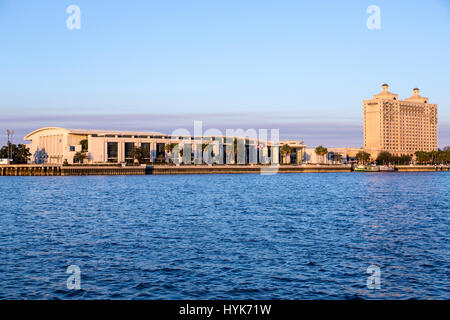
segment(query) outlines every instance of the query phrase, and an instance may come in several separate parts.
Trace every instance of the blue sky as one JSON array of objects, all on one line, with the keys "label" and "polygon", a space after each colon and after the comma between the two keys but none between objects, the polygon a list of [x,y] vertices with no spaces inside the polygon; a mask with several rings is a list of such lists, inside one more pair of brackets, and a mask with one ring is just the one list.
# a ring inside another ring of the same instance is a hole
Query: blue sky
[{"label": "blue sky", "polygon": [[[362,147],[362,100],[380,91],[380,85],[385,82],[402,98],[410,96],[414,87],[419,87],[422,93],[439,106],[439,146],[450,145],[450,0],[410,1],[251,1],[110,1],[88,0],[20,1],[0,0],[0,144],[5,142],[5,128],[15,128],[17,142],[27,132],[42,126],[54,126],[162,131],[168,133],[179,127],[193,128],[193,120],[204,120],[204,127],[233,128],[279,128],[282,138],[302,138],[307,145],[345,146]],[[381,30],[371,30],[366,28],[366,8],[373,4],[381,8]],[[66,29],[67,8],[72,3],[81,8],[81,30]]]}]

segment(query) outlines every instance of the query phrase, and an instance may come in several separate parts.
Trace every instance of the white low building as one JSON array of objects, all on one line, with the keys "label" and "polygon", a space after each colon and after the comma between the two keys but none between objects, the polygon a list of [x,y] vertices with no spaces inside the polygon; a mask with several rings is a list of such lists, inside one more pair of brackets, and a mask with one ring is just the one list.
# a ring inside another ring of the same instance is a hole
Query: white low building
[{"label": "white low building", "polygon": [[[84,162],[92,164],[133,162],[132,151],[134,147],[144,147],[147,151],[148,157],[144,162],[168,162],[170,153],[166,149],[166,145],[181,142],[182,145],[188,145],[192,154],[197,149],[193,147],[205,144],[211,144],[213,140],[223,145],[235,144],[229,141],[239,140],[238,152],[242,151],[243,158],[236,158],[237,164],[252,163],[266,163],[270,157],[272,163],[279,163],[279,146],[272,146],[270,142],[238,137],[208,137],[204,138],[184,137],[174,137],[158,132],[140,132],[97,130],[68,129],[56,127],[46,127],[34,131],[25,136],[25,140],[30,141],[29,148],[33,158],[32,163],[44,163],[61,164],[65,163],[72,164],[76,154],[82,152],[87,158]],[[294,157],[292,163],[301,163],[305,146],[302,141],[280,141],[279,145],[288,144],[292,147]],[[219,155],[221,163],[234,163],[234,158],[229,162],[224,152]],[[216,145],[211,150],[211,154],[218,154]]]},{"label": "white low building", "polygon": [[[313,164],[337,164],[355,161],[356,155],[359,151],[364,151],[370,153],[375,159],[378,152],[378,150],[370,150],[359,148],[327,148],[327,155],[319,155],[315,152],[315,148],[306,148],[304,151],[304,155],[303,159],[304,163]],[[336,156],[339,154],[341,156]]]}]

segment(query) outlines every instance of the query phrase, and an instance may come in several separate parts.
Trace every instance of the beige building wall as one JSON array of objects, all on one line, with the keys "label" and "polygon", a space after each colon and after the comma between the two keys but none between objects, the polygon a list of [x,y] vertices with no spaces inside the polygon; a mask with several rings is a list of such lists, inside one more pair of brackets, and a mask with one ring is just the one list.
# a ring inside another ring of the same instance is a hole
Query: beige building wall
[{"label": "beige building wall", "polygon": [[432,151],[438,149],[437,132],[437,104],[429,104],[429,99],[421,96],[419,89],[415,88],[411,97],[404,100],[399,100],[397,95],[388,91],[389,86],[385,83],[382,87],[383,91],[373,96],[373,99],[363,101],[364,124],[364,148],[368,150],[385,150],[397,155],[404,154],[412,155],[417,151]]},{"label": "beige building wall", "polygon": [[[169,136],[156,132],[133,132],[123,131],[89,130],[69,129],[54,127],[49,127],[36,130],[28,134],[24,139],[30,142],[29,147],[34,161],[34,155],[37,150],[44,150],[48,156],[47,163],[63,164],[66,160],[69,164],[74,164],[74,157],[77,152],[82,151],[80,141],[88,139],[87,163],[96,164],[112,162],[120,163],[132,161],[131,156],[126,154],[127,146],[130,151],[134,146],[139,147],[145,144],[149,148],[150,154],[149,161],[154,162],[157,158],[162,156],[163,160],[168,161],[170,155],[164,149],[166,144],[177,142],[183,143],[180,136],[178,140],[174,140]],[[279,159],[279,148],[275,146],[271,146],[270,142],[246,138],[247,148],[255,148],[260,157],[260,160],[268,155],[268,148],[271,148],[271,153],[272,163],[278,163]],[[280,145],[289,144],[295,151],[295,158],[293,163],[301,163],[305,146],[302,141],[293,141],[280,141]],[[112,143],[117,152],[117,157],[108,157],[112,154],[107,151]],[[193,137],[186,137],[185,141],[189,141],[194,144]],[[225,137],[215,137],[222,140]],[[205,139],[202,143],[208,143]],[[194,150],[193,144],[190,150]],[[249,164],[249,158],[245,160]],[[240,139],[240,137],[232,137]]]},{"label": "beige building wall", "polygon": [[295,140],[285,140],[279,142],[280,148],[280,149],[284,146],[282,145],[287,145],[291,147],[292,151],[292,154],[288,155],[285,156],[284,159],[281,159],[282,163],[286,163],[290,164],[292,163],[299,164],[303,163],[304,159],[304,154],[306,147],[306,145],[304,145],[303,141]]},{"label": "beige building wall", "polygon": [[36,130],[28,134],[24,139],[31,142],[28,146],[33,157],[37,150],[44,150],[48,157],[47,163],[62,164],[66,159],[69,164],[73,164],[73,159],[76,153],[82,150],[80,141],[87,139],[88,141],[87,163],[104,163],[108,161],[107,156],[107,142],[116,142],[118,145],[118,153],[119,157],[118,162],[124,162],[125,160],[123,153],[125,143],[132,143],[136,146],[140,146],[141,141],[154,144],[157,142],[168,141],[168,137],[160,133],[152,132],[146,133],[114,131],[90,130],[73,130],[55,127],[49,127]]},{"label": "beige building wall", "polygon": [[[48,156],[47,163],[61,163],[66,155],[68,150],[67,149],[68,141],[67,130],[59,128],[45,128],[45,130],[40,129],[33,132],[33,138],[29,146],[30,151],[33,156],[37,150],[45,150],[45,152]],[[28,135],[24,140],[31,140],[26,138],[30,135]]]},{"label": "beige building wall", "polygon": [[354,158],[358,152],[363,151],[370,153],[372,158],[375,159],[378,154],[378,150],[368,150],[360,148],[336,148],[330,147],[326,149],[328,150],[328,154],[324,156],[320,156],[315,153],[315,148],[306,148],[304,152],[304,162],[311,164],[339,164],[334,160],[333,155],[337,153],[341,154],[343,159],[341,162],[345,162],[349,156],[349,159]]}]

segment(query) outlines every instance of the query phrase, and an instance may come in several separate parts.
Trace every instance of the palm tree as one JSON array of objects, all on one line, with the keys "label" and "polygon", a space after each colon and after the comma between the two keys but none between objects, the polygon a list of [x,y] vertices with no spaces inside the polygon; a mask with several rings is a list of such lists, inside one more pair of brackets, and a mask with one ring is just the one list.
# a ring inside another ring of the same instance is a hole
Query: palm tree
[{"label": "palm tree", "polygon": [[[165,151],[171,156],[172,156],[173,150],[177,145],[180,145],[177,143],[170,143],[165,145]],[[172,161],[172,160],[173,159],[169,160]]]},{"label": "palm tree", "polygon": [[340,162],[342,161],[343,157],[344,156],[340,153],[334,153],[333,159],[334,161],[339,163]]},{"label": "palm tree", "polygon": [[78,151],[80,152],[76,152],[74,156],[74,162],[77,163],[83,163],[85,159],[87,159],[88,158],[86,152],[80,151],[82,152]]},{"label": "palm tree", "polygon": [[165,145],[165,150],[167,153],[171,153],[177,144],[175,143],[169,143]]},{"label": "palm tree", "polygon": [[433,151],[430,152],[431,163],[434,164],[438,163],[437,162],[436,160],[437,160],[438,151],[433,150]]},{"label": "palm tree", "polygon": [[149,158],[149,155],[148,151],[145,147],[141,146],[142,147],[133,147],[133,149],[131,151],[131,157],[136,160],[137,160],[138,163],[142,163],[147,158]]},{"label": "palm tree", "polygon": [[324,156],[328,153],[328,149],[324,147],[321,145],[319,145],[319,146],[315,148],[315,152],[317,155],[322,157],[322,161],[324,162],[323,156]]},{"label": "palm tree", "polygon": [[80,141],[80,145],[82,146],[82,151],[88,151],[88,139],[84,139]]},{"label": "palm tree", "polygon": [[233,149],[231,152],[229,145],[229,141],[226,141],[225,151],[226,155],[227,163],[229,162],[230,164],[236,162],[237,148],[237,142],[233,137]]},{"label": "palm tree", "polygon": [[357,159],[364,164],[370,160],[370,156],[371,156],[370,154],[364,151],[359,151],[356,155],[356,159]]},{"label": "palm tree", "polygon": [[[205,152],[207,149],[209,145],[208,143],[202,143],[201,147],[202,151],[201,157],[202,161],[202,164],[205,160]],[[209,153],[207,159],[209,159],[210,154]]]},{"label": "palm tree", "polygon": [[288,154],[289,156],[292,152],[292,146],[291,148],[288,144],[284,144],[281,148],[280,152],[283,158],[283,162],[288,162],[284,160],[287,160]]}]

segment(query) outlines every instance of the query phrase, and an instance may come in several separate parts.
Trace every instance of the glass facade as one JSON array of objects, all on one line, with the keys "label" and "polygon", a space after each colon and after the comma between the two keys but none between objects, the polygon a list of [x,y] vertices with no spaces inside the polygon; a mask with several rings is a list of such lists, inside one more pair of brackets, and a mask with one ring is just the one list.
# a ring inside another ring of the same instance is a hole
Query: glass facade
[{"label": "glass facade", "polygon": [[132,152],[132,151],[134,147],[134,143],[126,142],[125,144],[124,142],[125,152],[125,159],[128,163],[129,162],[133,161]]},{"label": "glass facade", "polygon": [[157,143],[156,146],[156,161],[159,162],[165,162],[165,144],[163,143]]},{"label": "glass facade", "polygon": [[118,162],[118,143],[116,142],[108,142],[107,145],[107,161],[110,162]]},{"label": "glass facade", "polygon": [[141,147],[145,149],[147,154],[147,157],[144,158],[145,163],[146,162],[150,162],[151,149],[150,148],[150,143],[141,143]]}]

